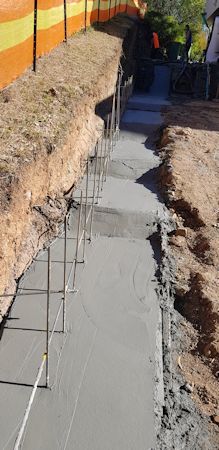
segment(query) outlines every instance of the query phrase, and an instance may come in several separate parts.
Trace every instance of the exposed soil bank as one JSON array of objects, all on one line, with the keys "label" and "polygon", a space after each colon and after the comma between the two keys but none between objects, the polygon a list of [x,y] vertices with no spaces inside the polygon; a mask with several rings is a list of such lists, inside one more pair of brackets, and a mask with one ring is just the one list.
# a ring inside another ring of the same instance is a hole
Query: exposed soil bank
[{"label": "exposed soil bank", "polygon": [[[49,55],[39,60],[36,75],[29,71],[9,87],[0,93],[1,116],[0,121],[1,132],[0,137],[0,201],[1,217],[0,232],[1,236],[0,247],[0,293],[11,292],[15,289],[16,281],[30,264],[33,257],[48,239],[56,234],[58,225],[67,207],[65,195],[82,175],[87,154],[99,136],[103,122],[95,113],[96,105],[112,96],[115,88],[119,63],[125,48],[131,58],[135,36],[135,26],[130,18],[124,17],[100,27],[99,31],[91,30],[85,35],[80,34],[68,40],[68,44],[62,44]],[[0,318],[6,314],[11,299],[0,301]]]},{"label": "exposed soil bank", "polygon": [[[178,368],[178,377],[183,376],[189,384],[187,389],[205,417],[207,416],[214,424],[218,423],[219,407],[218,385],[219,355],[218,339],[219,335],[218,290],[219,245],[218,223],[219,173],[218,147],[219,129],[218,125],[219,113],[219,107],[218,103],[192,102],[166,110],[165,119],[167,127],[163,131],[160,145],[164,163],[161,169],[160,179],[165,195],[167,203],[171,210],[176,224],[176,231],[169,234],[169,242],[176,264],[176,278],[174,283],[175,297],[175,308],[180,314],[173,315],[173,327],[175,344],[174,363]],[[214,425],[214,437],[208,448],[218,448],[218,425]]]}]

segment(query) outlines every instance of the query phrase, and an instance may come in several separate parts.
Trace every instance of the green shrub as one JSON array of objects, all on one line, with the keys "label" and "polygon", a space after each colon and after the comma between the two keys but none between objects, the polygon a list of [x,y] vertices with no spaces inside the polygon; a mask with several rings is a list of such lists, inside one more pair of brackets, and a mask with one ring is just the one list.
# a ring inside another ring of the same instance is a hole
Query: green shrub
[{"label": "green shrub", "polygon": [[182,27],[173,16],[166,16],[158,12],[152,11],[146,13],[144,21],[148,27],[153,31],[157,31],[159,38],[161,47],[166,48],[170,42],[178,41],[179,42],[183,42],[184,36],[183,38],[184,30],[182,32]]},{"label": "green shrub", "polygon": [[[171,42],[178,42],[184,45],[185,41],[185,23],[179,23],[176,17],[172,16],[168,16],[156,11],[149,11],[145,16],[145,22],[148,28],[152,31],[157,31],[159,38],[161,47],[165,49],[167,48]],[[206,47],[206,35],[202,30],[201,19],[200,15],[200,22],[192,23],[191,26],[192,36],[193,42],[191,50],[191,60],[201,60],[203,51]]]}]

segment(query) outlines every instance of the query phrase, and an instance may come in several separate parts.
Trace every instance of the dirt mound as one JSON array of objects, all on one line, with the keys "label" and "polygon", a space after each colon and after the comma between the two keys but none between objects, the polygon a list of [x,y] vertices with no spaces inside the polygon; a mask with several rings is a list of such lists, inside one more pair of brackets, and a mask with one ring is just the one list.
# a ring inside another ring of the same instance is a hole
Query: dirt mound
[{"label": "dirt mound", "polygon": [[162,133],[159,150],[163,157],[163,164],[160,175],[160,181],[165,194],[166,200],[175,220],[177,229],[168,239],[177,265],[177,271],[175,288],[176,294],[175,308],[187,319],[185,326],[190,338],[190,348],[182,353],[182,370],[188,381],[194,385],[193,396],[203,411],[211,417],[213,422],[219,411],[219,387],[218,383],[219,371],[219,301],[218,297],[219,287],[218,271],[219,265],[219,111],[219,103],[201,102],[191,102],[168,109],[164,112],[166,125]]}]

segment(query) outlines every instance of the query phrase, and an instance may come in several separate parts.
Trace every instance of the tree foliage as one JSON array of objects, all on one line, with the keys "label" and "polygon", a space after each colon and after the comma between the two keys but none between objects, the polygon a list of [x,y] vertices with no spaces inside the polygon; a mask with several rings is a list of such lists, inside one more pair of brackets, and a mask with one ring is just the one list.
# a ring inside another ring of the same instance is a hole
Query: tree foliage
[{"label": "tree foliage", "polygon": [[205,41],[205,37],[202,32],[202,19],[201,14],[203,13],[205,5],[205,0],[146,0],[149,8],[149,12],[146,15],[145,19],[148,24],[158,32],[162,46],[165,47],[171,42],[176,41],[183,43],[185,42],[185,25],[189,24],[192,31],[193,39],[192,53],[194,59],[199,59],[205,46],[204,41]]},{"label": "tree foliage", "polygon": [[149,7],[149,11],[152,10],[168,16],[174,16],[179,23],[190,23],[193,27],[199,23],[201,19],[201,15],[204,10],[205,0],[148,0],[147,2]]},{"label": "tree foliage", "polygon": [[149,11],[145,17],[145,22],[148,28],[158,33],[161,46],[165,48],[169,43],[175,41],[175,40],[179,41],[183,40],[184,35],[184,31],[176,19],[172,16],[163,15],[159,12],[153,11]]}]

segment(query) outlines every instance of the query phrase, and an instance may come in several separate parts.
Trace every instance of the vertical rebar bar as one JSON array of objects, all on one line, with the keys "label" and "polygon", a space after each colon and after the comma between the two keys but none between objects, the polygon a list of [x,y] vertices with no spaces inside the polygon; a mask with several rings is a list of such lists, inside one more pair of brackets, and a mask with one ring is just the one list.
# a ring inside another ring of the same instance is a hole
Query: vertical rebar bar
[{"label": "vertical rebar bar", "polygon": [[67,42],[67,9],[66,0],[64,0],[64,41]]},{"label": "vertical rebar bar", "polygon": [[102,169],[102,161],[103,145],[103,135],[101,135],[101,137],[99,141],[100,142],[100,146],[99,167],[98,183],[97,194],[97,200],[96,204],[97,203],[99,202],[100,190],[101,183]]},{"label": "vertical rebar bar", "polygon": [[107,115],[106,123],[106,127],[104,133],[104,159],[103,176],[103,182],[105,182],[105,174],[107,158],[108,150],[108,137],[107,139],[108,132],[107,127],[108,129],[108,117]]},{"label": "vertical rebar bar", "polygon": [[120,118],[120,95],[121,77],[121,72],[119,71],[117,87],[117,94],[116,111],[116,138],[118,141],[119,136]]},{"label": "vertical rebar bar", "polygon": [[116,91],[115,89],[114,98],[114,103],[113,118],[113,148],[115,144],[116,134]]},{"label": "vertical rebar bar", "polygon": [[123,114],[124,110],[124,85],[122,85],[121,88],[121,116]]},{"label": "vertical rebar bar", "polygon": [[[113,129],[113,105],[112,107],[110,121],[110,133],[109,137],[110,147],[110,153],[112,150],[112,145]],[[114,96],[113,99],[114,101]]]},{"label": "vertical rebar bar", "polygon": [[105,179],[106,162],[107,160],[107,126],[104,131],[104,152],[103,161],[102,176],[101,191],[103,190],[103,186]]},{"label": "vertical rebar bar", "polygon": [[114,142],[115,126],[115,93],[114,91],[113,100],[112,108],[111,119],[111,151],[113,150]]},{"label": "vertical rebar bar", "polygon": [[91,211],[90,226],[90,242],[92,239],[92,230],[93,224],[94,206],[95,202],[96,186],[96,179],[97,167],[98,151],[98,147],[96,143],[95,150],[95,159],[94,176],[93,188],[92,201]]},{"label": "vertical rebar bar", "polygon": [[122,75],[120,72],[119,77],[118,93],[117,98],[117,112],[118,128],[118,134],[117,139],[119,139],[120,127],[121,111],[121,81]]},{"label": "vertical rebar bar", "polygon": [[36,68],[37,50],[37,22],[38,4],[38,0],[34,0],[34,23],[33,40],[33,71],[36,72]]},{"label": "vertical rebar bar", "polygon": [[117,104],[118,112],[118,138],[119,140],[120,128],[121,112],[121,84],[122,74],[121,72],[119,78],[118,95],[118,106]]},{"label": "vertical rebar bar", "polygon": [[64,334],[66,330],[66,269],[67,251],[67,217],[66,215],[64,222],[64,264],[63,283],[63,331]]},{"label": "vertical rebar bar", "polygon": [[109,127],[110,117],[108,113],[107,119],[107,123],[106,138],[107,155],[106,161],[105,170],[104,180],[106,181],[108,166],[110,155],[110,144]]},{"label": "vertical rebar bar", "polygon": [[85,260],[86,242],[87,232],[87,213],[88,195],[88,191],[89,173],[89,155],[86,164],[86,190],[85,197],[84,214],[84,231],[83,248],[83,263]]},{"label": "vertical rebar bar", "polygon": [[73,291],[75,291],[76,272],[77,268],[78,259],[79,245],[80,237],[81,223],[82,207],[82,203],[83,195],[81,190],[80,200],[79,215],[78,219],[77,236],[76,246],[75,257],[74,271],[73,276]]},{"label": "vertical rebar bar", "polygon": [[124,108],[126,106],[127,96],[127,82],[125,79],[124,88]]},{"label": "vertical rebar bar", "polygon": [[47,275],[47,302],[46,321],[46,386],[48,389],[49,385],[49,336],[50,316],[50,300],[51,280],[51,254],[50,247],[48,247],[47,255],[48,255]]}]

